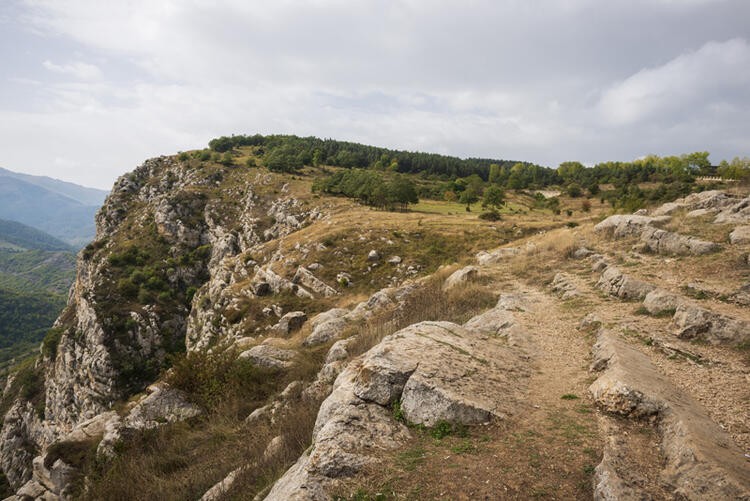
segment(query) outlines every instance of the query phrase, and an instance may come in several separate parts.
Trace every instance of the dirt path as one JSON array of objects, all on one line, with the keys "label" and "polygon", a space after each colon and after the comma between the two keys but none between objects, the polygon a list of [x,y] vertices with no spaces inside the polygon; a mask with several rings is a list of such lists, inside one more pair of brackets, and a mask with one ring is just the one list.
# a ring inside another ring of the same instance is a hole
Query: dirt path
[{"label": "dirt path", "polygon": [[385,458],[381,467],[372,470],[353,486],[346,486],[340,491],[343,498],[366,499],[441,499],[449,500],[504,499],[591,499],[593,470],[600,460],[603,441],[594,408],[586,390],[592,379],[588,369],[592,337],[577,330],[578,316],[545,291],[520,288],[516,282],[497,285],[502,292],[523,292],[533,303],[528,311],[514,313],[528,340],[529,363],[534,369],[525,401],[514,416],[489,425],[453,430],[440,438],[433,430],[413,428],[414,439],[407,447]]}]

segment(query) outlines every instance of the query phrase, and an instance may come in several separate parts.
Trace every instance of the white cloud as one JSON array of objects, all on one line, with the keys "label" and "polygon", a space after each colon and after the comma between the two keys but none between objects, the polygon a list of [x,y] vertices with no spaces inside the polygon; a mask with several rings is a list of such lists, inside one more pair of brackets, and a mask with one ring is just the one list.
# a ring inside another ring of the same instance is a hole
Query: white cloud
[{"label": "white cloud", "polygon": [[[68,178],[104,186],[148,156],[203,146],[214,135],[251,132],[310,134],[407,149],[420,149],[464,156],[488,156],[527,160],[553,165],[572,158],[588,162],[707,148],[727,157],[747,153],[748,107],[747,78],[750,1],[726,0],[708,4],[645,0],[542,0],[533,3],[519,0],[312,0],[308,1],[184,0],[105,2],[90,0],[18,0],[24,13],[13,21],[34,33],[40,48],[22,60],[45,61],[38,74],[20,69],[23,61],[7,69],[14,79],[16,99],[0,85],[0,162],[10,168],[43,172],[58,158],[67,159],[56,167]],[[3,99],[14,104],[3,111]]]},{"label": "white cloud", "polygon": [[747,93],[747,87],[750,83],[750,47],[745,39],[734,39],[724,42],[708,42],[696,51],[681,55],[661,66],[642,70],[613,86],[604,93],[599,104],[600,109],[607,122],[614,125],[622,125],[657,118],[661,115],[670,116],[681,111],[693,113],[699,108],[711,106],[736,92]]},{"label": "white cloud", "polygon": [[102,72],[98,66],[84,62],[78,61],[67,64],[59,65],[47,60],[45,60],[42,64],[46,69],[52,72],[68,75],[78,80],[99,80],[102,76]]}]

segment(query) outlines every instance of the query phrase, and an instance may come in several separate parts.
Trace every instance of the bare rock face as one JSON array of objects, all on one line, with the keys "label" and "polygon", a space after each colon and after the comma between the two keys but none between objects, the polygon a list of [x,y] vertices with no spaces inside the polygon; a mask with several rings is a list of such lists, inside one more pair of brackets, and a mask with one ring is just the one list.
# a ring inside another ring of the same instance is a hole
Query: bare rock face
[{"label": "bare rock face", "polygon": [[309,270],[303,267],[299,267],[295,275],[292,280],[293,283],[300,284],[309,290],[310,290],[325,297],[330,297],[340,294],[337,290],[331,287],[318,278]]},{"label": "bare rock face", "polygon": [[32,478],[32,459],[39,454],[40,447],[50,442],[50,437],[36,411],[30,403],[17,401],[5,415],[2,430],[0,434],[0,464],[12,488],[17,489]]},{"label": "bare rock face", "polygon": [[[732,439],[711,420],[698,402],[674,386],[657,371],[646,356],[619,340],[610,332],[600,331],[593,353],[594,359],[591,369],[603,371],[600,376],[590,387],[590,391],[598,405],[609,412],[632,418],[648,417],[658,423],[661,439],[661,446],[665,461],[662,478],[672,489],[674,497],[693,500],[706,499],[745,499],[750,497],[750,471],[740,449],[733,443]],[[597,491],[615,493],[628,489],[620,481],[620,477],[613,469],[614,463],[610,461],[603,465],[599,474]]]},{"label": "bare rock face", "polygon": [[501,248],[490,252],[484,251],[480,251],[476,256],[477,263],[481,266],[485,266],[497,263],[517,255],[522,251],[518,248]]},{"label": "bare rock face", "polygon": [[622,273],[619,269],[614,266],[610,266],[605,269],[597,283],[597,287],[609,294],[625,300],[637,300],[642,299],[650,292],[655,289],[655,286],[641,281]]},{"label": "bare rock face", "polygon": [[248,359],[254,364],[260,367],[271,368],[285,368],[289,367],[293,364],[293,360],[297,354],[294,350],[287,350],[275,347],[268,344],[263,344],[252,348],[240,354],[238,358]]},{"label": "bare rock face", "polygon": [[282,316],[277,324],[272,327],[272,329],[277,335],[286,336],[300,329],[307,320],[307,316],[305,312],[301,311],[288,312]]},{"label": "bare rock face", "polygon": [[750,197],[747,197],[734,204],[727,207],[717,214],[714,222],[719,224],[724,223],[747,224],[750,223]]},{"label": "bare rock face", "polygon": [[476,281],[479,275],[479,271],[477,267],[473,266],[467,266],[452,273],[445,281],[442,288],[446,291],[469,282]]},{"label": "bare rock face", "polygon": [[677,308],[672,320],[672,324],[678,337],[688,339],[700,339],[713,344],[727,344],[736,345],[750,341],[750,322],[739,320],[690,304],[681,304]]},{"label": "bare rock face", "polygon": [[349,323],[345,317],[350,313],[348,309],[335,308],[322,313],[312,319],[311,323],[312,327],[312,332],[305,340],[303,344],[306,346],[312,346],[325,343],[340,336]]},{"label": "bare rock face", "polygon": [[556,274],[551,284],[551,287],[554,293],[564,300],[570,299],[579,295],[577,288],[571,277],[565,273],[560,272]]},{"label": "bare rock face", "polygon": [[614,238],[623,238],[640,234],[646,227],[659,224],[670,220],[669,216],[664,216],[654,217],[639,215],[613,215],[598,223],[594,228],[595,232],[600,233],[611,233]]},{"label": "bare rock face", "polygon": [[720,246],[712,242],[705,241],[697,238],[655,228],[645,228],[641,235],[641,240],[649,251],[659,254],[676,255],[701,255],[706,254],[720,250]]},{"label": "bare rock face", "polygon": [[746,244],[750,243],[750,225],[743,225],[735,228],[729,235],[730,243],[737,245]]},{"label": "bare rock face", "polygon": [[[513,413],[523,395],[523,389],[530,372],[523,362],[522,353],[498,339],[487,336],[486,332],[496,328],[490,325],[497,316],[483,315],[481,320],[469,321],[466,328],[449,322],[424,322],[410,326],[387,337],[368,352],[348,365],[335,381],[333,391],[320,407],[313,434],[313,446],[273,487],[266,500],[321,500],[330,498],[330,491],[337,479],[355,476],[366,466],[380,461],[371,451],[394,449],[406,442],[410,436],[408,428],[394,419],[391,407],[397,401],[406,420],[431,426],[443,420],[468,424],[482,423],[492,419],[501,419]],[[498,307],[510,315],[510,311],[503,305]]]},{"label": "bare rock face", "polygon": [[705,211],[704,213],[716,212],[726,207],[736,203],[737,199],[722,191],[716,190],[711,190],[689,195],[671,202],[666,203],[653,211],[653,215],[659,216],[672,214],[678,210],[697,211]]},{"label": "bare rock face", "polygon": [[680,305],[684,303],[684,299],[680,296],[669,292],[663,289],[654,289],[646,295],[643,301],[643,307],[647,310],[649,314],[654,315],[673,314]]}]

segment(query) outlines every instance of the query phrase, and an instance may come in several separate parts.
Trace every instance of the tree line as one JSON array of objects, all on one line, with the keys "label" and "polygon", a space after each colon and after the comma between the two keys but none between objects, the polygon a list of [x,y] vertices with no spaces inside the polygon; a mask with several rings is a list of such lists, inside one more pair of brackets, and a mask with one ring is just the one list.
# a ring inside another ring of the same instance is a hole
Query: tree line
[{"label": "tree line", "polygon": [[416,204],[419,200],[414,182],[405,176],[396,174],[387,179],[380,173],[362,169],[352,169],[348,170],[341,170],[327,177],[317,179],[313,185],[313,191],[336,195],[340,195],[356,199],[362,203],[370,206],[387,210],[399,209],[403,211],[407,210],[409,204]]}]

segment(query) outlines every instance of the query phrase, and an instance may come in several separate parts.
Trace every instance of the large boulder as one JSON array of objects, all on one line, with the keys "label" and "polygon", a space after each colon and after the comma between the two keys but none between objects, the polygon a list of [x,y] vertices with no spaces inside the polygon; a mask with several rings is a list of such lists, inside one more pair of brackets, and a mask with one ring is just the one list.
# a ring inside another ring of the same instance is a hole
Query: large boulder
[{"label": "large boulder", "polygon": [[633,278],[623,273],[615,266],[610,266],[605,269],[597,283],[597,287],[607,293],[625,300],[641,300],[650,292],[656,288],[653,285]]},{"label": "large boulder", "polygon": [[747,197],[728,207],[719,212],[714,220],[715,223],[733,223],[746,224],[750,223],[750,197]]},{"label": "large boulder", "polygon": [[597,224],[594,228],[595,232],[599,233],[610,234],[615,238],[623,238],[640,234],[646,227],[659,224],[670,220],[669,216],[652,217],[648,216],[630,214],[632,215],[614,215],[609,217]]},{"label": "large boulder", "polygon": [[644,229],[641,234],[641,239],[647,250],[658,254],[679,255],[701,255],[717,251],[721,248],[719,245],[690,236],[683,235],[656,228],[650,227]]},{"label": "large boulder", "polygon": [[444,420],[456,423],[474,424],[502,418],[514,413],[524,394],[525,383],[531,374],[520,353],[501,340],[487,337],[484,332],[445,322],[423,322],[406,328],[387,337],[360,358],[352,362],[337,378],[332,392],[320,407],[313,433],[313,447],[275,483],[266,500],[328,500],[336,480],[355,476],[368,466],[376,465],[383,456],[383,451],[397,449],[410,439],[409,429],[394,417],[392,406],[398,403],[406,421],[432,426]]},{"label": "large boulder", "polygon": [[750,341],[750,322],[733,318],[690,304],[683,304],[678,306],[672,320],[672,324],[678,337],[688,339],[699,339],[714,344],[727,344],[738,345]]},{"label": "large boulder", "polygon": [[729,235],[730,243],[737,245],[742,244],[746,244],[750,243],[750,225],[743,225],[735,228]]},{"label": "large boulder", "polygon": [[[664,462],[661,477],[665,484],[671,486],[674,499],[750,499],[750,474],[742,452],[733,442],[730,436],[711,420],[702,406],[689,395],[676,387],[654,367],[647,356],[621,341],[613,333],[602,330],[594,347],[592,370],[603,372],[588,389],[599,407],[607,412],[633,418],[648,418],[658,423]],[[624,477],[612,469],[618,465],[605,456],[605,464],[598,473],[597,486],[603,482],[603,492],[631,492],[633,485],[624,485],[619,481]],[[609,480],[613,480],[612,489],[607,487]]]},{"label": "large boulder", "polygon": [[479,271],[477,267],[473,266],[467,266],[452,273],[445,281],[442,288],[446,291],[473,281],[476,281],[479,275]]},{"label": "large boulder", "polygon": [[279,322],[272,327],[272,330],[276,333],[282,336],[286,336],[300,329],[307,320],[307,316],[305,312],[301,311],[295,311],[284,314],[280,319]]},{"label": "large boulder", "polygon": [[684,299],[680,296],[669,292],[663,289],[654,289],[646,295],[643,301],[643,307],[652,315],[662,315],[667,314],[672,315],[680,305],[684,303]]},{"label": "large boulder", "polygon": [[269,344],[261,344],[241,353],[238,358],[250,360],[254,364],[260,367],[277,369],[290,367],[293,363],[293,359],[297,356],[297,352],[276,347]]},{"label": "large boulder", "polygon": [[349,322],[345,317],[350,313],[349,310],[341,308],[334,308],[318,315],[311,320],[312,332],[303,342],[303,346],[312,346],[325,343],[339,337],[344,331]]}]

